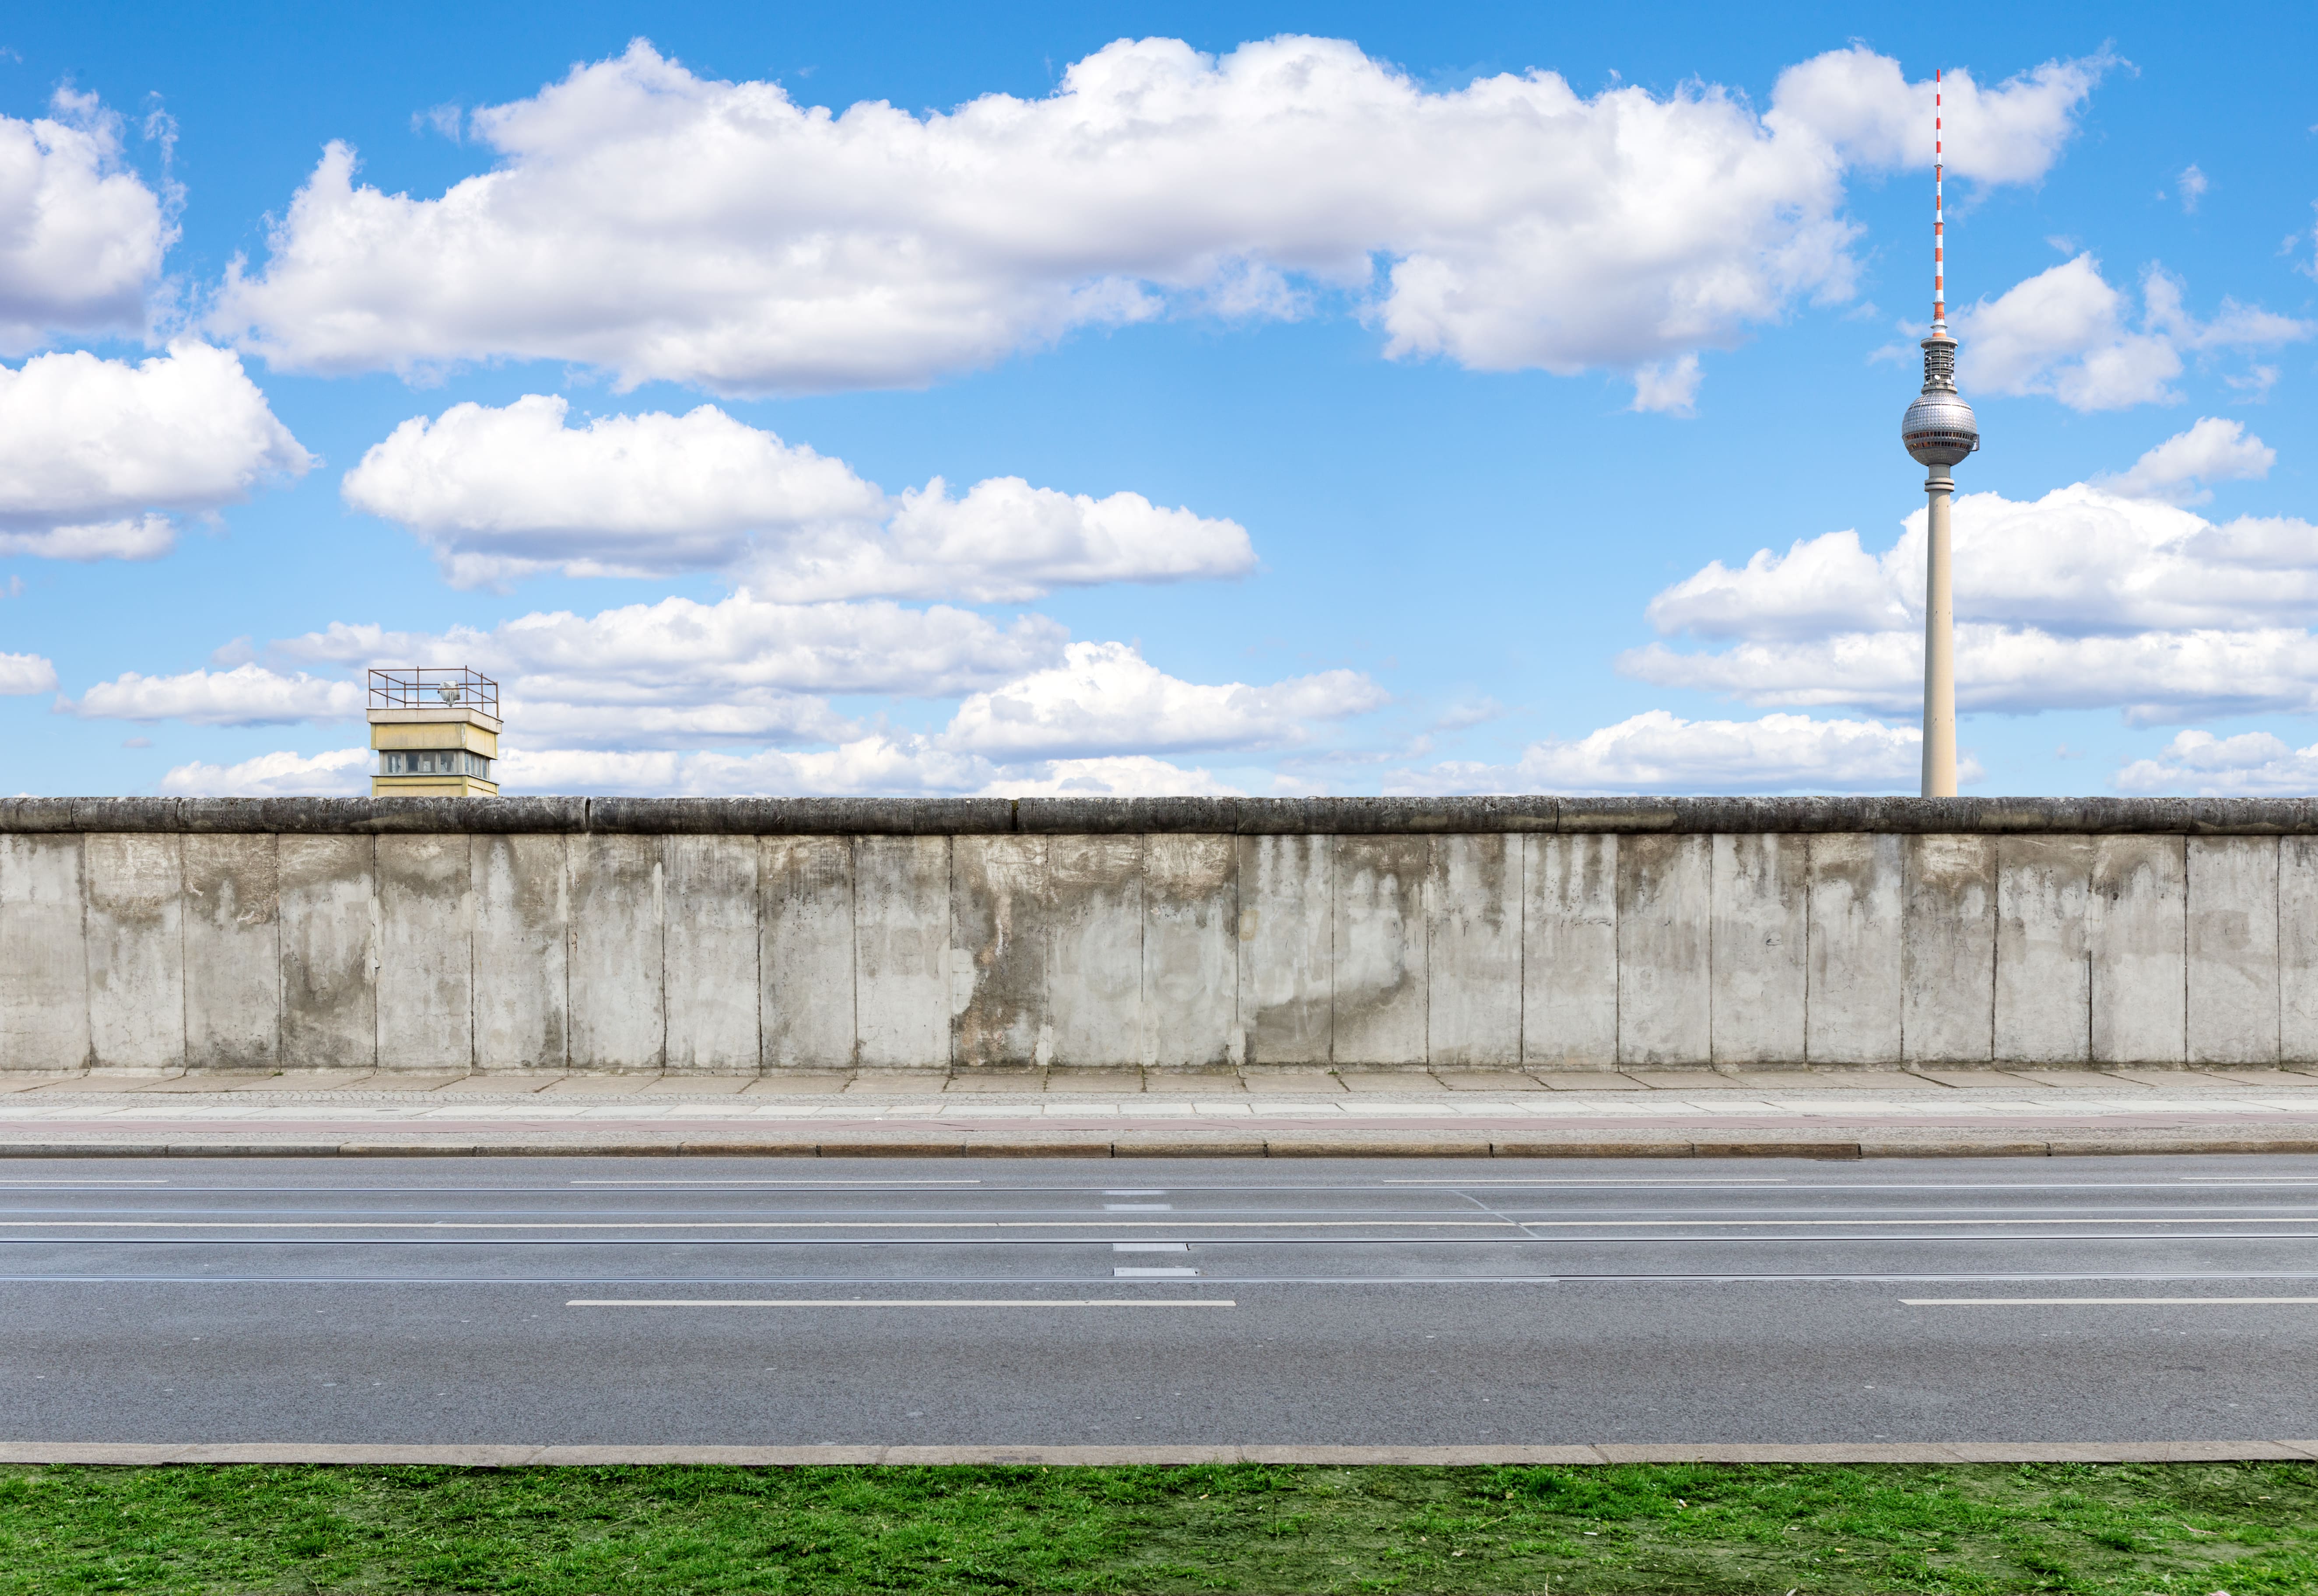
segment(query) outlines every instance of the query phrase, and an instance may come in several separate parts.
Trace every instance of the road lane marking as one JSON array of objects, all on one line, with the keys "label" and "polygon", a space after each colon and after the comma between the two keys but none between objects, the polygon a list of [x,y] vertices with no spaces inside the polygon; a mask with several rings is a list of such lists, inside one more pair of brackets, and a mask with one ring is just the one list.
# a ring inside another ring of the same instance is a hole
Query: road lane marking
[{"label": "road lane marking", "polygon": [[2208,1296],[2161,1297],[2139,1297],[1995,1298],[1902,1299],[1904,1305],[1976,1306],[2197,1305],[2318,1305],[2318,1296],[2212,1297]]},{"label": "road lane marking", "polygon": [[[978,1179],[877,1179],[866,1178],[848,1179],[573,1179],[567,1183],[572,1186],[633,1187],[757,1187],[866,1188],[975,1187],[984,1184]],[[427,1190],[422,1187],[407,1189]]]},{"label": "road lane marking", "polygon": [[1110,1244],[1114,1253],[1188,1252],[1190,1245],[1185,1242],[1116,1242]]},{"label": "road lane marking", "polygon": [[[1623,1186],[1667,1187],[1696,1186],[1726,1187],[1790,1184],[1785,1178],[1542,1178],[1460,1179],[1437,1178],[1383,1179],[1382,1186]],[[1317,1188],[1325,1190],[1357,1188]]]},{"label": "road lane marking", "polygon": [[1233,1299],[1171,1299],[1151,1298],[1096,1299],[570,1299],[567,1307],[758,1307],[778,1308],[1092,1308],[1117,1307],[1150,1308],[1236,1308]]},{"label": "road lane marking", "polygon": [[1114,1278],[1187,1278],[1199,1277],[1201,1271],[1196,1268],[1181,1267],[1137,1267],[1122,1266],[1113,1268]]},{"label": "road lane marking", "polygon": [[1288,1218],[1235,1221],[1179,1215],[1167,1219],[1051,1220],[741,1220],[511,1222],[426,1220],[399,1221],[50,1220],[0,1215],[0,1226],[14,1229],[346,1231],[390,1230],[436,1232],[628,1231],[1102,1230],[1138,1227],[1283,1230],[1482,1228],[1523,1230],[1577,1229],[1852,1229],[1941,1226],[1966,1228],[2311,1223],[2318,1215],[2261,1215],[2203,1214],[2175,1218],[2163,1216],[1987,1218],[1949,1215],[1909,1218],[1559,1219],[1470,1218],[1318,1220]]}]

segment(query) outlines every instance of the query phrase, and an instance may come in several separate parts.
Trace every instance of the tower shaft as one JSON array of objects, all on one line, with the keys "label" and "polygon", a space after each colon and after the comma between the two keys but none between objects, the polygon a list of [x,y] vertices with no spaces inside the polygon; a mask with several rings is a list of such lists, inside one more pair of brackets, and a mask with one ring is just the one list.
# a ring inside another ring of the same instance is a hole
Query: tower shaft
[{"label": "tower shaft", "polygon": [[1952,573],[1951,502],[1954,484],[1948,467],[1936,466],[1927,480],[1927,516],[1924,702],[1922,729],[1922,796],[1928,797],[1954,796],[1957,794]]}]

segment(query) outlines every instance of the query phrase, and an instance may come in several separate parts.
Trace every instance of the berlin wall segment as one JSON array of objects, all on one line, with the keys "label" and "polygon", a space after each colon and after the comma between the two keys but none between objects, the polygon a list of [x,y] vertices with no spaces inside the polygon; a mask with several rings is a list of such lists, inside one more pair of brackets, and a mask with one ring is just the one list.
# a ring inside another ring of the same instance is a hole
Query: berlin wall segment
[{"label": "berlin wall segment", "polygon": [[2306,801],[1511,798],[1475,800],[18,800],[0,802],[0,1068],[22,1069],[660,1070],[1396,1067],[2267,1065],[2318,1059],[2318,810]]}]

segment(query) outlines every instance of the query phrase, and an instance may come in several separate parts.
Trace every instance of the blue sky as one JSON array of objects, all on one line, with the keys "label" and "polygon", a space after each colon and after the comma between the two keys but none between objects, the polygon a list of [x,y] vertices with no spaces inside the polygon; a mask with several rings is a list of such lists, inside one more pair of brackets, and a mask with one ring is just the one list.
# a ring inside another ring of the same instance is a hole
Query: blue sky
[{"label": "blue sky", "polygon": [[1961,742],[1977,793],[2308,792],[2318,776],[2317,526],[2318,107],[2306,7],[1949,8],[1936,33],[1900,8],[1185,6],[766,8],[467,5],[17,8],[0,34],[0,789],[40,793],[364,791],[357,680],[368,664],[476,664],[506,684],[509,790],[626,792],[1912,791],[1920,553],[1899,542],[1923,495],[1896,438],[1928,303],[1928,77],[1950,72],[1950,295],[1986,446],[1958,472]]}]

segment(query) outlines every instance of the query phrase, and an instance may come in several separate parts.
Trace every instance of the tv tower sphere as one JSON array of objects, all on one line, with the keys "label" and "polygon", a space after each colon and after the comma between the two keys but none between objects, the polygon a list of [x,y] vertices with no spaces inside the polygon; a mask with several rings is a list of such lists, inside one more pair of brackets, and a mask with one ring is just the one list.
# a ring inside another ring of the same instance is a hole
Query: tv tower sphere
[{"label": "tv tower sphere", "polygon": [[1954,467],[1980,448],[1974,411],[1957,391],[1954,381],[1956,345],[1942,322],[1920,343],[1925,354],[1925,379],[1920,395],[1906,409],[1900,436],[1909,456],[1925,467]]}]

